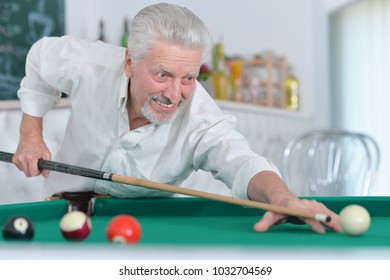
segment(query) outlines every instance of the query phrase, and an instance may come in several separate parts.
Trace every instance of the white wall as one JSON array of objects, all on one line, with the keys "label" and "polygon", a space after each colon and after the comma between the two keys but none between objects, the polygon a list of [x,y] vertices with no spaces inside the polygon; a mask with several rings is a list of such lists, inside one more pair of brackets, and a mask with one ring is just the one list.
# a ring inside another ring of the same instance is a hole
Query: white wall
[{"label": "white wall", "polygon": [[360,1],[358,0],[325,0],[325,7],[328,13],[331,13],[340,9],[354,2]]}]

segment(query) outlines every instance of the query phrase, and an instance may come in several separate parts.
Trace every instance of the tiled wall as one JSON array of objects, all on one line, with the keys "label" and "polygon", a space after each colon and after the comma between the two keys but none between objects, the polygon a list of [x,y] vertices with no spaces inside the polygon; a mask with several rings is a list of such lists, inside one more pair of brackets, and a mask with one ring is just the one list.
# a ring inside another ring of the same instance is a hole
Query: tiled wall
[{"label": "tiled wall", "polygon": [[[309,122],[307,116],[303,116],[298,112],[288,112],[281,110],[264,108],[253,105],[230,103],[232,102],[218,102],[223,111],[228,114],[231,114],[237,117],[237,130],[247,138],[252,149],[259,154],[268,158],[280,169],[282,160],[284,147],[291,138],[308,129]],[[201,171],[194,174],[183,183],[183,186],[190,188],[200,188],[203,190],[217,193],[225,195],[229,195],[230,191],[225,185],[218,181],[214,180],[210,174]]]},{"label": "tiled wall", "polygon": [[[0,162],[0,203],[8,203],[34,201],[41,199],[42,185],[43,179],[41,176],[37,177],[27,178],[13,164],[2,162]],[[22,114],[18,109],[7,110],[5,109],[0,109],[0,151],[15,153],[19,139],[19,127]],[[46,143],[51,151],[55,151],[62,138],[67,121],[69,116],[70,110],[69,108],[56,108],[48,113],[44,120],[44,136],[46,140]]]}]

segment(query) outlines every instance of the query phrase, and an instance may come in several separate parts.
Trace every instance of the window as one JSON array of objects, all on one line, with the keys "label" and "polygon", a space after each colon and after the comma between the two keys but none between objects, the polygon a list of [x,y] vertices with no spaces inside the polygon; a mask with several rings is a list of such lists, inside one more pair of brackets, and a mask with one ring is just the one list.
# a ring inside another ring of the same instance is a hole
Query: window
[{"label": "window", "polygon": [[382,156],[377,188],[382,191],[377,195],[388,195],[390,191],[390,174],[385,170],[390,164],[390,126],[388,122],[390,116],[390,0],[359,0],[333,13],[330,18],[330,68],[332,120],[332,126],[342,128],[364,132],[369,134],[377,140],[380,147]]}]

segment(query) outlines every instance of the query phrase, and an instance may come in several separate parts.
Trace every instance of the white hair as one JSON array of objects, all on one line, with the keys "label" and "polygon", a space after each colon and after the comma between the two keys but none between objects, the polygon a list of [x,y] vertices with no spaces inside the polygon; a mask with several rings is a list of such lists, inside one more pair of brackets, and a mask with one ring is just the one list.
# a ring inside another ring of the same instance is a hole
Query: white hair
[{"label": "white hair", "polygon": [[209,31],[201,19],[185,7],[178,6],[173,4],[161,3],[146,7],[140,11],[134,18],[131,24],[129,36],[128,45],[130,56],[134,64],[137,64],[148,52],[153,44],[159,41],[178,44],[185,47],[199,49],[202,53],[202,63],[206,62],[209,57],[211,49],[212,41]]}]

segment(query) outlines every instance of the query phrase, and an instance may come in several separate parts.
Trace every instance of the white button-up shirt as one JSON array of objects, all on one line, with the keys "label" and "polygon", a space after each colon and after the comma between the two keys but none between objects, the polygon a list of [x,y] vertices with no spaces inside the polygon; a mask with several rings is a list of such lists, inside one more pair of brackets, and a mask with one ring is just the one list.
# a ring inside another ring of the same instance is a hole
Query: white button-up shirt
[{"label": "white button-up shirt", "polygon": [[[195,170],[201,169],[210,172],[230,188],[234,197],[247,199],[247,189],[250,179],[258,172],[268,170],[280,173],[270,161],[252,152],[245,138],[234,130],[236,120],[233,116],[225,115],[199,83],[196,90],[170,123],[160,125],[150,124],[130,131],[126,103],[127,99],[128,79],[124,72],[125,49],[97,41],[80,40],[67,36],[57,38],[45,38],[36,43],[31,49],[26,60],[26,75],[23,79],[18,94],[21,101],[22,111],[31,116],[42,117],[59,101],[62,92],[68,94],[71,99],[71,113],[63,141],[58,150],[53,156],[53,160],[65,163],[158,182],[179,185]],[[82,191],[93,190],[99,193],[112,195],[117,197],[166,196],[170,194],[138,187],[76,176],[55,172],[51,172],[44,185],[44,197],[63,191]]]}]

